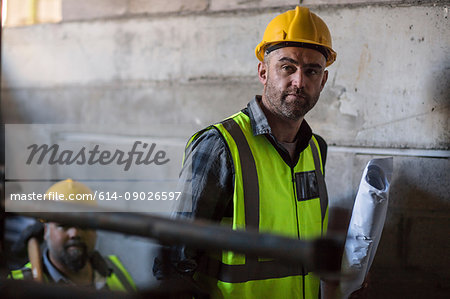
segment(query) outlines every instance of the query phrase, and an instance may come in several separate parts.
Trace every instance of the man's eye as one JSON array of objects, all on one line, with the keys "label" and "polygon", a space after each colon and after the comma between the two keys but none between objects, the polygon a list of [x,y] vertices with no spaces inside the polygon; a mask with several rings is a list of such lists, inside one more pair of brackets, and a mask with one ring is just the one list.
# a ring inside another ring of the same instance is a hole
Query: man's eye
[{"label": "man's eye", "polygon": [[287,65],[283,65],[282,68],[283,71],[289,72],[293,72],[295,71],[294,67]]},{"label": "man's eye", "polygon": [[315,75],[319,74],[319,71],[315,69],[307,69],[306,72],[307,75]]}]

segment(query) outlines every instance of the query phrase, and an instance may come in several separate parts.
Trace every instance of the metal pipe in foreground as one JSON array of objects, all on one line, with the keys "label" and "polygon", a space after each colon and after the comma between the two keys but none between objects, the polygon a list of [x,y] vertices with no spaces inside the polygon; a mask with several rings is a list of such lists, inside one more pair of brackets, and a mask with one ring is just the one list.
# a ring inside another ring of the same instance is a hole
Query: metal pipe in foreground
[{"label": "metal pipe in foreground", "polygon": [[204,221],[189,221],[178,219],[171,219],[158,216],[136,213],[114,212],[92,212],[92,207],[90,212],[70,212],[61,213],[26,211],[14,213],[32,217],[40,218],[50,221],[86,228],[106,230],[155,239],[166,245],[179,245],[184,244],[189,247],[210,251],[229,250],[250,255],[267,258],[272,258],[289,263],[301,263],[312,271],[320,272],[339,271],[339,249],[343,245],[334,239],[320,239],[312,241],[305,241],[268,234],[260,234],[255,231],[237,231]]}]

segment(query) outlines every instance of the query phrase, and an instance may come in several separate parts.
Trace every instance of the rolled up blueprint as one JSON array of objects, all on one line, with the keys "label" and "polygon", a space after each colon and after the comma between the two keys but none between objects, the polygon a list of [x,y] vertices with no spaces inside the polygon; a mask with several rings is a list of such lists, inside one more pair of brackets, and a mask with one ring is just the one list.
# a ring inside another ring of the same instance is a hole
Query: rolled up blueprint
[{"label": "rolled up blueprint", "polygon": [[376,159],[369,161],[363,173],[356,198],[354,204],[346,240],[342,263],[342,273],[352,273],[349,279],[341,280],[340,287],[342,298],[348,298],[353,292],[361,287],[369,270],[375,255],[385,221],[388,205],[388,195],[393,168],[393,160],[391,156],[390,158]]}]

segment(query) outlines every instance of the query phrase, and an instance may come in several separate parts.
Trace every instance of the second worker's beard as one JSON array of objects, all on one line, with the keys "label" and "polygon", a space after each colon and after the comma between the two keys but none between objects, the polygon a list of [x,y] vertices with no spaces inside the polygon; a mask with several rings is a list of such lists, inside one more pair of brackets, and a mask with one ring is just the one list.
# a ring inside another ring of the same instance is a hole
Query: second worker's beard
[{"label": "second worker's beard", "polygon": [[89,257],[87,246],[84,242],[73,240],[68,242],[64,246],[64,250],[61,252],[60,257],[61,262],[69,269],[74,272],[77,272],[83,268],[88,261]]}]

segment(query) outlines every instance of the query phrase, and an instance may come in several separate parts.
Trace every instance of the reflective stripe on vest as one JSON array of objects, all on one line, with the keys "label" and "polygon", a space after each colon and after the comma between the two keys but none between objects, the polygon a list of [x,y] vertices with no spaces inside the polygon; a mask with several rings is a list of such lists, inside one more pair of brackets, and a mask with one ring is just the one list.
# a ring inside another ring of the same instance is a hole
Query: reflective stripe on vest
[{"label": "reflective stripe on vest", "polygon": [[[327,221],[327,210],[328,202],[319,153],[313,137],[308,146],[301,154],[303,160],[298,162],[296,166],[292,168],[288,167],[265,136],[253,136],[248,116],[240,112],[220,124],[213,126],[221,133],[229,147],[235,168],[234,203],[234,215],[232,221],[233,229],[240,229],[249,228],[259,231],[284,234],[296,238],[308,239],[321,236],[326,231]],[[242,256],[229,252],[223,252],[221,261],[209,257],[201,261],[199,265],[199,271],[219,280],[218,282],[211,281],[207,282],[210,286],[213,296],[220,293],[219,297],[228,295],[245,297],[249,294],[258,299],[258,295],[264,296],[269,294],[258,294],[258,290],[264,285],[270,289],[274,282],[267,283],[262,280],[277,279],[280,290],[294,286],[295,290],[286,290],[289,296],[309,298],[318,294],[318,278],[309,276],[309,271],[300,265],[284,265],[272,260],[262,260],[255,257]],[[295,235],[291,226],[287,227],[285,233],[278,223],[277,231],[270,231],[270,223],[264,223],[267,219],[272,220],[267,215],[267,207],[261,207],[261,196],[265,196],[265,206],[268,202],[267,194],[260,194],[261,190],[267,190],[274,187],[281,180],[279,172],[273,179],[276,183],[271,184],[271,169],[266,167],[263,160],[268,158],[273,159],[274,171],[281,170],[284,184],[281,189],[282,196],[277,196],[277,191],[270,193],[273,198],[273,202],[283,204],[287,202],[291,205],[280,212],[277,205],[273,212],[277,219],[283,218],[282,213],[294,209],[296,213],[303,210],[305,215],[288,216],[297,221]],[[265,174],[264,178],[258,177],[258,166]],[[317,221],[310,230],[303,228],[309,225],[311,221]],[[286,187],[289,183],[292,186],[288,194]],[[267,183],[269,187],[259,185],[261,181]],[[253,149],[259,155],[255,161]],[[303,191],[303,184],[306,188],[304,194],[296,194]],[[193,140],[202,134],[194,135]],[[260,209],[264,210],[264,214],[260,214]],[[283,196],[292,197],[293,201]],[[305,285],[310,286],[305,292]],[[299,231],[300,226],[304,231]]]},{"label": "reflective stripe on vest", "polygon": [[8,279],[21,280],[33,280],[32,272],[31,268],[24,268],[26,269],[12,270],[9,276],[8,275]]},{"label": "reflective stripe on vest", "polygon": [[[29,262],[23,266],[23,268],[16,270],[12,270],[8,276],[8,279],[21,280],[33,280],[32,267],[31,263]],[[44,272],[43,274],[44,282],[47,283],[48,283],[48,278],[46,274]]]},{"label": "reflective stripe on vest", "polygon": [[326,216],[326,213],[328,205],[328,198],[326,186],[324,179],[323,173],[321,169],[321,165],[318,151],[316,146],[313,140],[309,140],[311,141],[309,143],[312,150],[315,168],[315,172],[317,180],[319,190],[320,202],[322,221],[322,236],[323,234],[323,223]]}]

